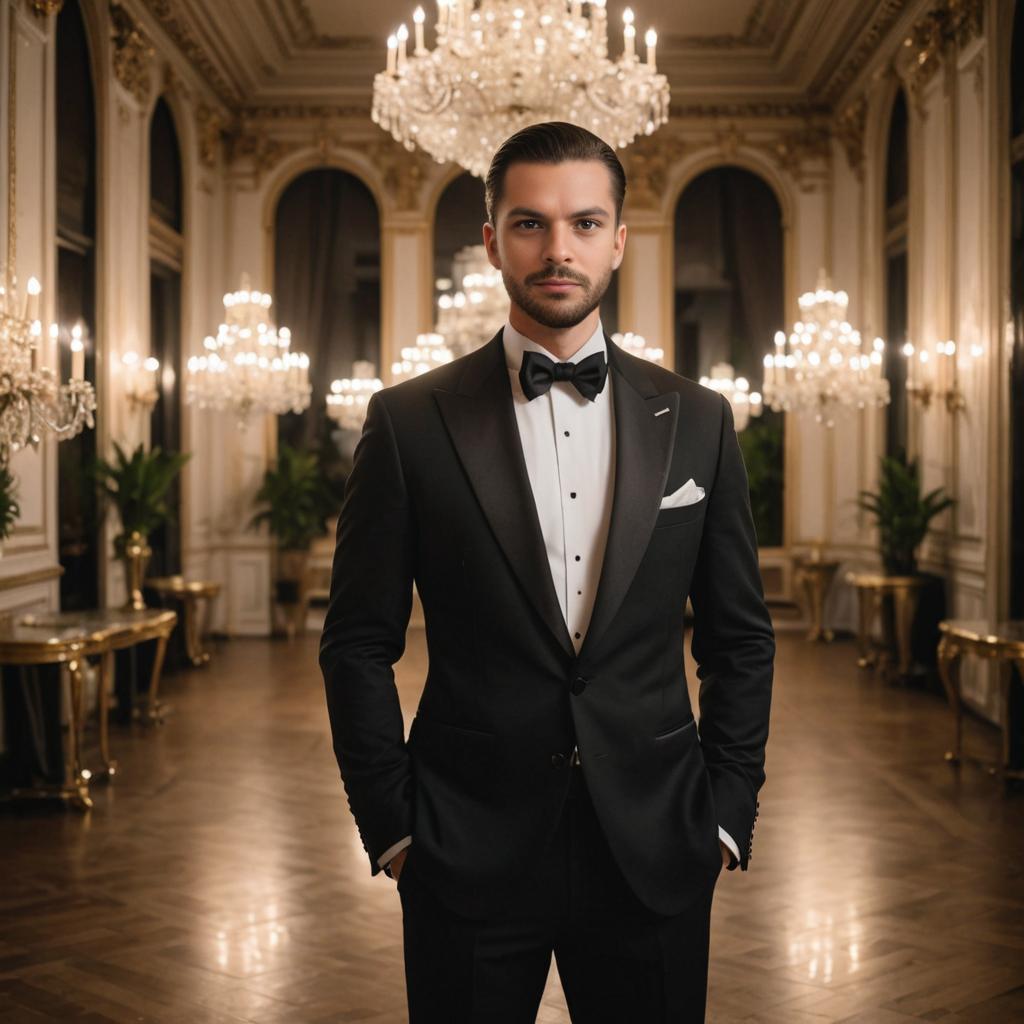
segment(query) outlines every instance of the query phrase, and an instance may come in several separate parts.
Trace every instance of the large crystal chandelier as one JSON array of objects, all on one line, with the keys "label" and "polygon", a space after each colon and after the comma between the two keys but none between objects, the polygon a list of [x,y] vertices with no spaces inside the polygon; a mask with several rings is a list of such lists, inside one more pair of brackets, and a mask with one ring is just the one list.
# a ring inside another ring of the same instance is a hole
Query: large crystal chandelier
[{"label": "large crystal chandelier", "polygon": [[816,421],[834,427],[836,409],[886,405],[890,399],[888,381],[881,375],[886,342],[876,336],[869,352],[860,335],[846,319],[848,296],[845,291],[832,291],[826,273],[820,271],[817,289],[799,296],[801,317],[788,337],[781,330],[775,334],[775,352],[764,356],[764,380],[762,389],[765,402],[775,411],[814,412]]},{"label": "large crystal chandelier", "polygon": [[375,76],[371,118],[411,152],[417,145],[439,162],[453,161],[482,178],[499,144],[523,127],[548,120],[568,121],[584,127],[617,148],[624,148],[639,134],[649,135],[668,120],[669,90],[666,77],[656,71],[656,32],[646,32],[647,62],[641,62],[636,51],[634,16],[630,7],[623,12],[623,51],[616,61],[608,58],[606,0],[592,0],[584,17],[581,0],[439,0],[434,50],[424,46],[424,10],[418,6],[414,13],[415,36],[413,53],[407,56],[408,30],[404,24],[388,40],[387,69]]},{"label": "large crystal chandelier", "polygon": [[649,345],[644,337],[633,332],[616,332],[610,336],[614,342],[631,354],[662,366],[664,365],[664,351],[661,347]]},{"label": "large crystal chandelier", "polygon": [[383,387],[383,383],[375,374],[375,364],[367,360],[356,360],[353,364],[353,377],[333,380],[326,398],[328,416],[346,430],[360,430],[364,423],[367,406],[372,395]]},{"label": "large crystal chandelier", "polygon": [[240,290],[224,295],[225,321],[220,324],[216,336],[208,336],[204,341],[205,355],[190,357],[187,362],[186,401],[203,409],[232,411],[243,429],[253,414],[301,412],[310,404],[311,388],[308,374],[309,358],[305,353],[292,351],[290,331],[286,327],[276,328],[269,315],[272,299],[270,295],[251,288],[248,276],[243,273]]},{"label": "large crystal chandelier", "polygon": [[[38,317],[41,288],[36,278],[29,278],[24,299],[19,298],[16,278],[9,265],[0,275],[0,427],[0,466],[7,467],[11,454],[27,446],[36,447],[48,431],[60,441],[70,439],[87,427],[93,427],[96,402],[93,386],[84,379],[84,348],[80,337],[77,347],[72,342],[72,377],[67,383],[59,384],[56,373],[48,367],[40,366],[38,350],[42,335],[42,325]],[[59,340],[60,329],[55,324],[50,327],[50,339]]]},{"label": "large crystal chandelier", "polygon": [[435,285],[440,291],[435,332],[442,335],[455,356],[463,355],[479,347],[493,336],[496,324],[502,323],[508,315],[509,299],[500,271],[491,265],[483,245],[464,246],[454,256],[452,277],[459,287],[453,289],[453,279],[439,278]]}]

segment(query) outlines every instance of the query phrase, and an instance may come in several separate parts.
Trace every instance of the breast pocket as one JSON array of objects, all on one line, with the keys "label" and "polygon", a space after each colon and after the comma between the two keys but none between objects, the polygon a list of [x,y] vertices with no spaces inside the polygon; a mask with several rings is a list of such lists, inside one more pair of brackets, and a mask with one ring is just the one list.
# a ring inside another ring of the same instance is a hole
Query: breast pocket
[{"label": "breast pocket", "polygon": [[707,497],[693,504],[674,508],[660,509],[655,522],[655,529],[663,527],[677,526],[698,521],[702,519],[705,513],[707,504]]}]

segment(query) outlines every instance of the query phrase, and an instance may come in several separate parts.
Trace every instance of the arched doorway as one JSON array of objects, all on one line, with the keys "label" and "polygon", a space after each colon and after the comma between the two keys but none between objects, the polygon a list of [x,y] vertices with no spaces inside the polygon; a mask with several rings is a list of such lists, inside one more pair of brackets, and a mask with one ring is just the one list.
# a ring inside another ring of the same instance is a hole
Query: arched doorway
[{"label": "arched doorway", "polygon": [[[752,390],[762,390],[763,359],[777,330],[785,330],[784,273],[784,243],[781,207],[771,186],[754,172],[735,166],[719,166],[700,174],[684,189],[676,205],[674,228],[674,341],[677,372],[694,380],[709,374],[714,363],[731,363],[735,375],[746,377]],[[753,418],[739,436],[749,477],[751,504],[760,547],[776,547],[784,544],[784,415],[766,408],[760,417]]]},{"label": "arched doorway", "polygon": [[[149,214],[150,268],[150,353],[159,360],[158,399],[151,414],[150,431],[151,446],[175,452],[181,449],[181,403],[179,370],[181,363],[181,307],[184,243],[183,179],[180,148],[171,108],[162,97],[155,106],[150,127],[150,193]],[[153,553],[150,564],[150,575],[162,576],[181,572],[181,486],[179,473],[166,494],[172,517],[152,533],[150,543]]]},{"label": "arched doorway", "polygon": [[319,168],[299,174],[281,194],[274,216],[274,285],[275,323],[290,328],[295,348],[308,354],[312,393],[309,407],[302,414],[289,413],[278,417],[278,440],[297,448],[329,451],[333,425],[326,415],[326,395],[332,379],[353,376],[353,363],[359,359],[373,362],[380,377],[381,244],[379,211],[371,190],[353,174],[338,168]]},{"label": "arched doorway", "polygon": [[[71,374],[70,331],[76,324],[85,329],[85,377],[96,385],[95,354],[96,228],[96,122],[90,58],[86,30],[78,0],[67,0],[58,16],[56,25],[57,151],[57,315],[60,328],[59,360],[60,380],[67,380]],[[98,505],[88,469],[96,455],[97,430],[84,430],[79,435],[56,446],[58,457],[58,533],[59,559],[64,572],[60,580],[61,609],[75,611],[99,606],[100,553]]]},{"label": "arched doorway", "polygon": [[906,451],[908,440],[908,412],[906,388],[907,361],[901,352],[908,334],[908,236],[909,204],[909,146],[908,109],[904,92],[899,88],[893,101],[886,152],[885,175],[884,239],[883,246],[885,326],[887,345],[885,372],[890,388],[890,401],[886,408],[886,453],[892,457]]}]

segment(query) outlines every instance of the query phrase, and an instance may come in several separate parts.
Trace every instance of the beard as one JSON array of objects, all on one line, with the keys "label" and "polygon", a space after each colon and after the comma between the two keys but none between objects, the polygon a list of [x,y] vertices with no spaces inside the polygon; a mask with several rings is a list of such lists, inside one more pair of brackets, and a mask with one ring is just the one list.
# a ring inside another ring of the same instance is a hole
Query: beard
[{"label": "beard", "polygon": [[[531,275],[523,282],[514,279],[502,269],[502,279],[510,299],[537,323],[547,328],[562,329],[573,327],[585,319],[599,304],[609,286],[614,271],[610,266],[606,273],[595,283],[583,275],[563,270],[547,270]],[[544,294],[534,289],[533,284],[545,279],[561,279],[573,282],[579,286],[575,292],[571,291],[561,294]]]}]

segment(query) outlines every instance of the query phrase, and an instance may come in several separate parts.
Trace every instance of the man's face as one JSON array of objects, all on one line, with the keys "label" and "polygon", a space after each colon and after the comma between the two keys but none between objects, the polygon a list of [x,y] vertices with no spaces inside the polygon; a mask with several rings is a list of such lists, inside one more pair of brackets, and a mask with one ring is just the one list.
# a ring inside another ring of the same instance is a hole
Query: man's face
[{"label": "man's face", "polygon": [[555,329],[574,327],[597,307],[623,257],[626,225],[616,225],[610,172],[600,161],[587,160],[556,164],[516,163],[507,167],[502,198],[493,213],[496,224],[484,224],[484,241],[491,264],[500,270],[509,298],[537,323]]}]

